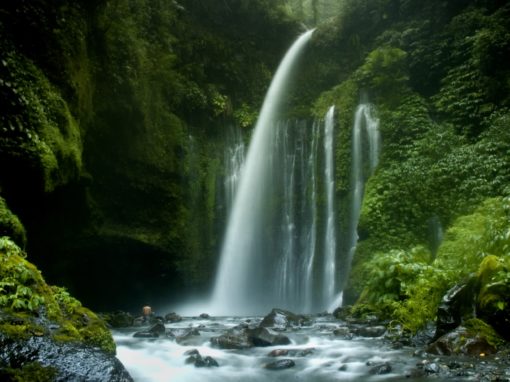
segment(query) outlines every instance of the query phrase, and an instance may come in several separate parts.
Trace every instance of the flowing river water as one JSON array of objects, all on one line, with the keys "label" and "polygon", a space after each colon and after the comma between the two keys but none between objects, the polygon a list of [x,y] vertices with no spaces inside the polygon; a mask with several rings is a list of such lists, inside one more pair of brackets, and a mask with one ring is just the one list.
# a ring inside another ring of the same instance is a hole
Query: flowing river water
[{"label": "flowing river water", "polygon": [[[454,369],[451,363],[458,360],[433,356],[426,357],[413,347],[402,347],[398,349],[383,337],[338,336],[338,332],[348,328],[347,324],[329,315],[313,317],[309,322],[298,327],[290,327],[281,332],[291,340],[291,344],[265,347],[256,347],[240,350],[224,350],[213,346],[210,340],[240,325],[258,326],[263,317],[239,317],[183,318],[181,322],[165,324],[167,333],[173,333],[179,339],[162,337],[156,339],[136,338],[132,336],[140,327],[113,331],[117,347],[117,356],[137,382],[178,381],[186,382],[227,381],[259,382],[266,381],[315,381],[319,382],[334,381],[447,381],[479,380],[475,370],[470,370],[470,361],[458,363]],[[199,367],[186,363],[186,352],[197,349],[202,357],[210,356],[218,363],[219,367]],[[282,359],[292,360],[295,365],[287,369],[277,370],[266,369],[267,365]],[[383,374],[373,374],[382,365]],[[281,354],[276,357],[269,354],[275,351]],[[443,369],[448,369],[448,374],[442,373]]]}]

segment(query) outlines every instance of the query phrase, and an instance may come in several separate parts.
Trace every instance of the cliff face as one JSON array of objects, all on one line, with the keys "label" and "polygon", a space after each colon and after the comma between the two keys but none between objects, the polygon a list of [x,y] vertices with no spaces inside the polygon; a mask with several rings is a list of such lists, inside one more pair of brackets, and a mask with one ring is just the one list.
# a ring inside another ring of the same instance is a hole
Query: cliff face
[{"label": "cliff face", "polygon": [[246,127],[252,123],[270,77],[279,59],[298,31],[295,23],[286,17],[280,9],[260,2],[246,3],[231,0],[211,7],[195,1],[157,3],[149,1],[50,2],[41,0],[13,2],[1,6],[0,27],[2,54],[0,65],[2,112],[0,132],[0,192],[9,207],[26,227],[29,253],[50,282],[62,283],[92,307],[108,309],[171,299],[175,288],[204,289],[212,277],[222,229],[217,222],[225,220],[222,186],[225,140],[231,126]]},{"label": "cliff face", "polygon": [[[450,288],[472,274],[483,274],[485,256],[495,255],[502,267],[493,275],[493,280],[502,280],[508,273],[508,240],[503,233],[509,230],[507,204],[510,190],[509,135],[509,70],[503,66],[510,57],[508,5],[504,2],[470,1],[449,2],[433,1],[424,5],[416,1],[346,1],[341,17],[331,21],[316,32],[314,48],[315,55],[322,64],[322,76],[336,83],[315,102],[315,113],[321,117],[333,103],[339,112],[336,178],[339,224],[345,224],[352,197],[350,171],[351,145],[351,128],[356,107],[360,102],[371,102],[380,121],[382,148],[379,164],[374,174],[367,179],[358,230],[359,238],[343,302],[358,302],[358,312],[374,311],[403,323],[406,329],[416,330],[434,318],[442,295]],[[500,294],[493,296],[503,311],[508,299]],[[342,248],[339,255],[346,256],[350,248]],[[443,242],[438,238],[437,231],[444,234]]]}]

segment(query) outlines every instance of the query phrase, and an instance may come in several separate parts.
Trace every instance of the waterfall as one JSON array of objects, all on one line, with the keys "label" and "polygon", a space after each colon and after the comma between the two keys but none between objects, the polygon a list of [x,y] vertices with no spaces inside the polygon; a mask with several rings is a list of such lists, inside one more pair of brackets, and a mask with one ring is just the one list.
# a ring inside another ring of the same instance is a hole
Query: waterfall
[{"label": "waterfall", "polygon": [[211,310],[221,314],[244,314],[264,312],[281,302],[278,298],[281,294],[277,287],[277,277],[272,259],[277,253],[272,254],[272,233],[267,229],[271,227],[271,218],[274,208],[271,204],[274,200],[270,196],[272,185],[271,151],[275,137],[275,122],[278,118],[282,100],[294,67],[300,54],[312,35],[313,30],[305,33],[298,38],[288,51],[280,64],[267,93],[251,140],[228,223],[213,295]]},{"label": "waterfall", "polygon": [[304,305],[306,313],[312,311],[314,304],[314,296],[312,292],[314,287],[314,283],[313,274],[315,257],[317,233],[317,201],[316,168],[318,141],[320,123],[316,121],[313,125],[311,147],[306,164],[306,178],[309,179],[308,187],[302,187],[303,199],[306,199],[309,194],[310,200],[310,205],[308,211],[308,221],[311,223],[307,233],[301,237],[304,241],[303,245],[307,254],[306,259],[303,263],[304,268],[303,271],[304,277],[303,277]]},{"label": "waterfall", "polygon": [[429,248],[431,252],[433,258],[435,258],[440,245],[443,239],[443,229],[439,218],[436,214],[428,220],[428,230]]},{"label": "waterfall", "polygon": [[325,131],[324,136],[325,184],[327,201],[326,218],[326,232],[324,250],[324,269],[323,286],[324,292],[323,297],[327,307],[333,301],[335,292],[336,258],[335,212],[334,211],[334,177],[333,170],[334,166],[333,145],[334,111],[335,112],[334,106],[331,106],[326,115],[324,126]]},{"label": "waterfall", "polygon": [[[349,224],[349,267],[356,248],[358,238],[357,229],[364,189],[364,184],[367,178],[372,175],[378,162],[380,146],[379,120],[373,116],[373,110],[370,104],[360,104],[356,110],[354,124],[352,132],[351,173],[351,206]],[[368,171],[364,168],[363,153],[363,145],[364,141],[362,135],[363,127],[365,128],[366,140],[368,143]]]},{"label": "waterfall", "polygon": [[227,216],[229,216],[231,212],[241,173],[245,157],[245,145],[241,133],[239,129],[232,128],[229,134],[228,138],[230,142],[225,153],[225,157],[224,161],[225,165],[225,200]]}]

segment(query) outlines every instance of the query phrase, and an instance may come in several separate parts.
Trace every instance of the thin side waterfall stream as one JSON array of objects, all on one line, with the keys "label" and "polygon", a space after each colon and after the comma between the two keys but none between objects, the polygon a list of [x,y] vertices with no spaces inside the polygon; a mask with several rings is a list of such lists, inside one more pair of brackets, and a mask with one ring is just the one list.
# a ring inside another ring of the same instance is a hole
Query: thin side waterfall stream
[{"label": "thin side waterfall stream", "polygon": [[[349,228],[349,257],[348,264],[350,264],[355,251],[358,239],[357,229],[359,220],[365,182],[375,169],[377,165],[379,157],[380,145],[379,120],[374,117],[372,105],[367,104],[360,104],[356,110],[352,134],[351,194]],[[368,174],[364,167],[364,157],[363,142],[368,142]],[[366,138],[362,139],[364,130]]]}]

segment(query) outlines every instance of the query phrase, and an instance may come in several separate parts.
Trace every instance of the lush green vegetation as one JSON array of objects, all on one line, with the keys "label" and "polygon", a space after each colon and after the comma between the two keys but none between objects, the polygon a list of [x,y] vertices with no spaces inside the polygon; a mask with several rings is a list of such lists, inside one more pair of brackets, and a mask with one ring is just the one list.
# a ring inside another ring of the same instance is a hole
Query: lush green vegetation
[{"label": "lush green vegetation", "polygon": [[[0,322],[0,331],[14,339],[35,336],[51,335],[56,341],[70,341],[83,342],[92,346],[98,347],[109,353],[115,354],[115,345],[109,331],[104,322],[92,312],[84,307],[63,288],[51,287],[46,284],[39,270],[25,259],[26,255],[16,244],[6,237],[1,237],[0,242],[0,307],[3,313]],[[42,316],[55,324],[57,329],[53,333],[48,333],[48,326],[41,323]]]},{"label": "lush green vegetation", "polygon": [[[358,299],[357,312],[373,311],[396,320],[413,332],[434,319],[440,299],[449,288],[461,282],[473,272],[478,272],[479,301],[483,300],[483,289],[487,283],[500,292],[508,288],[507,273],[508,242],[502,239],[510,226],[507,198],[510,192],[509,85],[509,71],[500,65],[510,57],[508,5],[496,2],[430,2],[425,5],[410,1],[347,1],[339,18],[326,26],[330,36],[320,35],[324,39],[315,43],[319,52],[334,49],[330,56],[342,63],[338,48],[352,60],[341,72],[340,83],[322,95],[315,104],[314,113],[320,117],[329,105],[336,104],[344,113],[340,115],[338,141],[347,141],[354,111],[360,99],[368,99],[377,108],[383,142],[382,154],[376,174],[368,180],[358,231],[360,235],[346,296],[351,301]],[[337,148],[337,192],[341,199],[340,216],[345,215],[349,201],[349,167],[350,147]],[[508,302],[501,292],[490,297],[492,313],[484,315],[482,305],[478,314],[488,321],[497,314],[501,320]],[[440,223],[447,233],[438,251],[431,239],[430,225]],[[489,263],[494,271],[489,278],[480,276]],[[495,242],[501,243],[498,248],[491,246]]]},{"label": "lush green vegetation", "polygon": [[[430,321],[434,320],[439,302],[448,289],[473,277],[476,279],[477,291],[476,300],[480,315],[491,321],[496,313],[503,315],[508,309],[508,279],[510,275],[510,199],[496,198],[486,200],[474,213],[458,218],[448,230],[438,252],[437,257],[433,259],[430,251],[420,246],[409,250],[392,250],[374,255],[371,260],[361,265],[359,277],[366,281],[360,298],[357,310],[374,310],[403,324],[408,330],[415,331],[422,328]],[[499,326],[502,334],[506,332]]]}]

